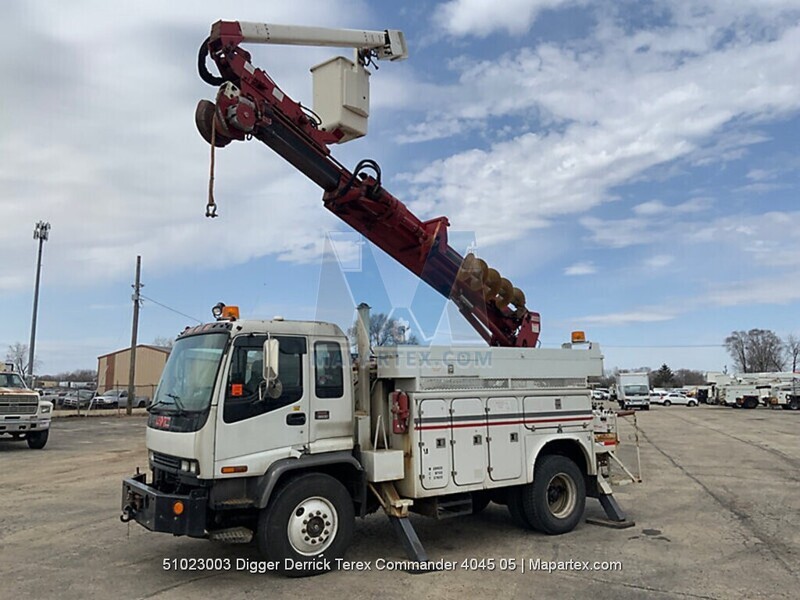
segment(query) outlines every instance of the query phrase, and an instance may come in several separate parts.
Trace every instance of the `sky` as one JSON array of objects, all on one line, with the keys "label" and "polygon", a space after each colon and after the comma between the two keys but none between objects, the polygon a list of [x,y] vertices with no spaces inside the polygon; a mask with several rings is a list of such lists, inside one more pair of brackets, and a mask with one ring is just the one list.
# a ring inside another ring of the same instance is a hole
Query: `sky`
[{"label": "sky", "polygon": [[[371,77],[369,134],[331,151],[346,166],[368,156],[381,164],[384,186],[423,219],[446,215],[458,250],[472,249],[526,293],[528,307],[542,313],[542,346],[557,347],[579,328],[604,349],[606,368],[656,367],[733,370],[721,342],[733,330],[764,328],[783,336],[800,333],[800,6],[797,0],[616,1],[546,0],[367,2],[352,0],[297,0],[291,3],[8,1],[1,4],[0,73],[6,92],[0,102],[0,349],[29,341],[37,247],[31,232],[39,219],[52,225],[43,253],[36,350],[39,374],[96,367],[98,356],[130,345],[135,256],[143,257],[139,342],[174,336],[187,325],[211,319],[210,308],[219,301],[239,305],[244,318],[327,318],[346,328],[359,301],[407,321],[423,343],[476,340],[461,319],[387,256],[371,248],[321,206],[321,190],[258,141],[236,142],[216,153],[216,194],[220,218],[204,218],[210,151],[193,126],[196,101],[216,94],[196,73],[196,53],[212,22],[221,19],[361,29],[401,29],[409,45],[408,61],[381,64]],[[248,45],[255,65],[264,69],[294,100],[312,104],[310,67],[343,52],[335,49]]]}]

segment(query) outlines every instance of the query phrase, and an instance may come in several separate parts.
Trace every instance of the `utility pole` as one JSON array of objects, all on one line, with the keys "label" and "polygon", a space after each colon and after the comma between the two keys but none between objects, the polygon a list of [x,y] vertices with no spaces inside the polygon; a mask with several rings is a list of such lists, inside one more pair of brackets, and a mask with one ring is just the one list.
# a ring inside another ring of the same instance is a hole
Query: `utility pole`
[{"label": "utility pole", "polygon": [[33,388],[35,345],[39,294],[43,244],[49,237],[50,224],[48,222],[40,221],[36,224],[33,234],[33,238],[39,241],[34,297],[32,321],[29,348],[29,357],[27,369],[25,374],[29,387]]},{"label": "utility pole", "polygon": [[126,414],[131,416],[133,403],[135,396],[135,370],[139,312],[140,300],[140,288],[144,286],[140,283],[141,267],[141,256],[137,256],[135,282],[133,286],[134,292],[132,296],[133,304],[133,318],[131,342],[128,391]]}]

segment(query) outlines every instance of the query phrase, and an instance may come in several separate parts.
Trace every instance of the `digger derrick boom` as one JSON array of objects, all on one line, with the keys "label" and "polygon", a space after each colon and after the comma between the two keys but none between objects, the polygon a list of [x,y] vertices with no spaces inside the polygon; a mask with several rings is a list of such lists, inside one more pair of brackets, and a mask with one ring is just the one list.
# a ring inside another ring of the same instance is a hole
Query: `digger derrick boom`
[{"label": "digger derrick boom", "polygon": [[[452,300],[466,319],[491,346],[536,346],[539,334],[540,316],[526,308],[524,294],[483,261],[470,254],[465,258],[448,244],[448,219],[442,216],[423,222],[381,185],[381,170],[374,161],[364,160],[351,172],[332,157],[328,145],[341,141],[345,133],[338,129],[326,132],[301,106],[282,91],[266,72],[251,65],[249,53],[238,45],[243,41],[250,41],[241,23],[219,21],[212,26],[211,36],[202,44],[198,58],[198,69],[205,82],[219,87],[215,103],[201,99],[196,112],[196,122],[201,135],[216,147],[224,147],[233,140],[259,139],[324,190],[323,201],[325,207],[444,296]],[[213,76],[204,65],[207,54],[216,64],[221,76]]]}]

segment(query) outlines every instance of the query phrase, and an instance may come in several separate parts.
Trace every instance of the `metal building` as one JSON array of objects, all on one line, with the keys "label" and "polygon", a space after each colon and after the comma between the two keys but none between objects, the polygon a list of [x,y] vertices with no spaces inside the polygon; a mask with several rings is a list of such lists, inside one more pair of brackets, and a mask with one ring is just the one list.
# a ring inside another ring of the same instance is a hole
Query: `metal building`
[{"label": "metal building", "polygon": [[[170,352],[170,348],[141,344],[136,347],[136,361],[135,378],[136,394],[152,397]],[[125,348],[98,357],[98,371],[97,391],[101,393],[113,389],[127,389],[129,380],[130,354],[130,348]]]}]

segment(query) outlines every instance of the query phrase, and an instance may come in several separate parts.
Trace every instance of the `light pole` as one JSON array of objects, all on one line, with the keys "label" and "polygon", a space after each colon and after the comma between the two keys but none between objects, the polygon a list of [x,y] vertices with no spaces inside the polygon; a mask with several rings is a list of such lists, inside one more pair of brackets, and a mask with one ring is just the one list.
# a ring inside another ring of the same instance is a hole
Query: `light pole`
[{"label": "light pole", "polygon": [[29,349],[29,358],[27,372],[28,385],[33,388],[33,377],[37,318],[41,268],[43,243],[49,238],[50,223],[39,220],[36,225],[33,234],[33,238],[39,241],[38,250],[37,268],[36,273],[33,311]]}]

